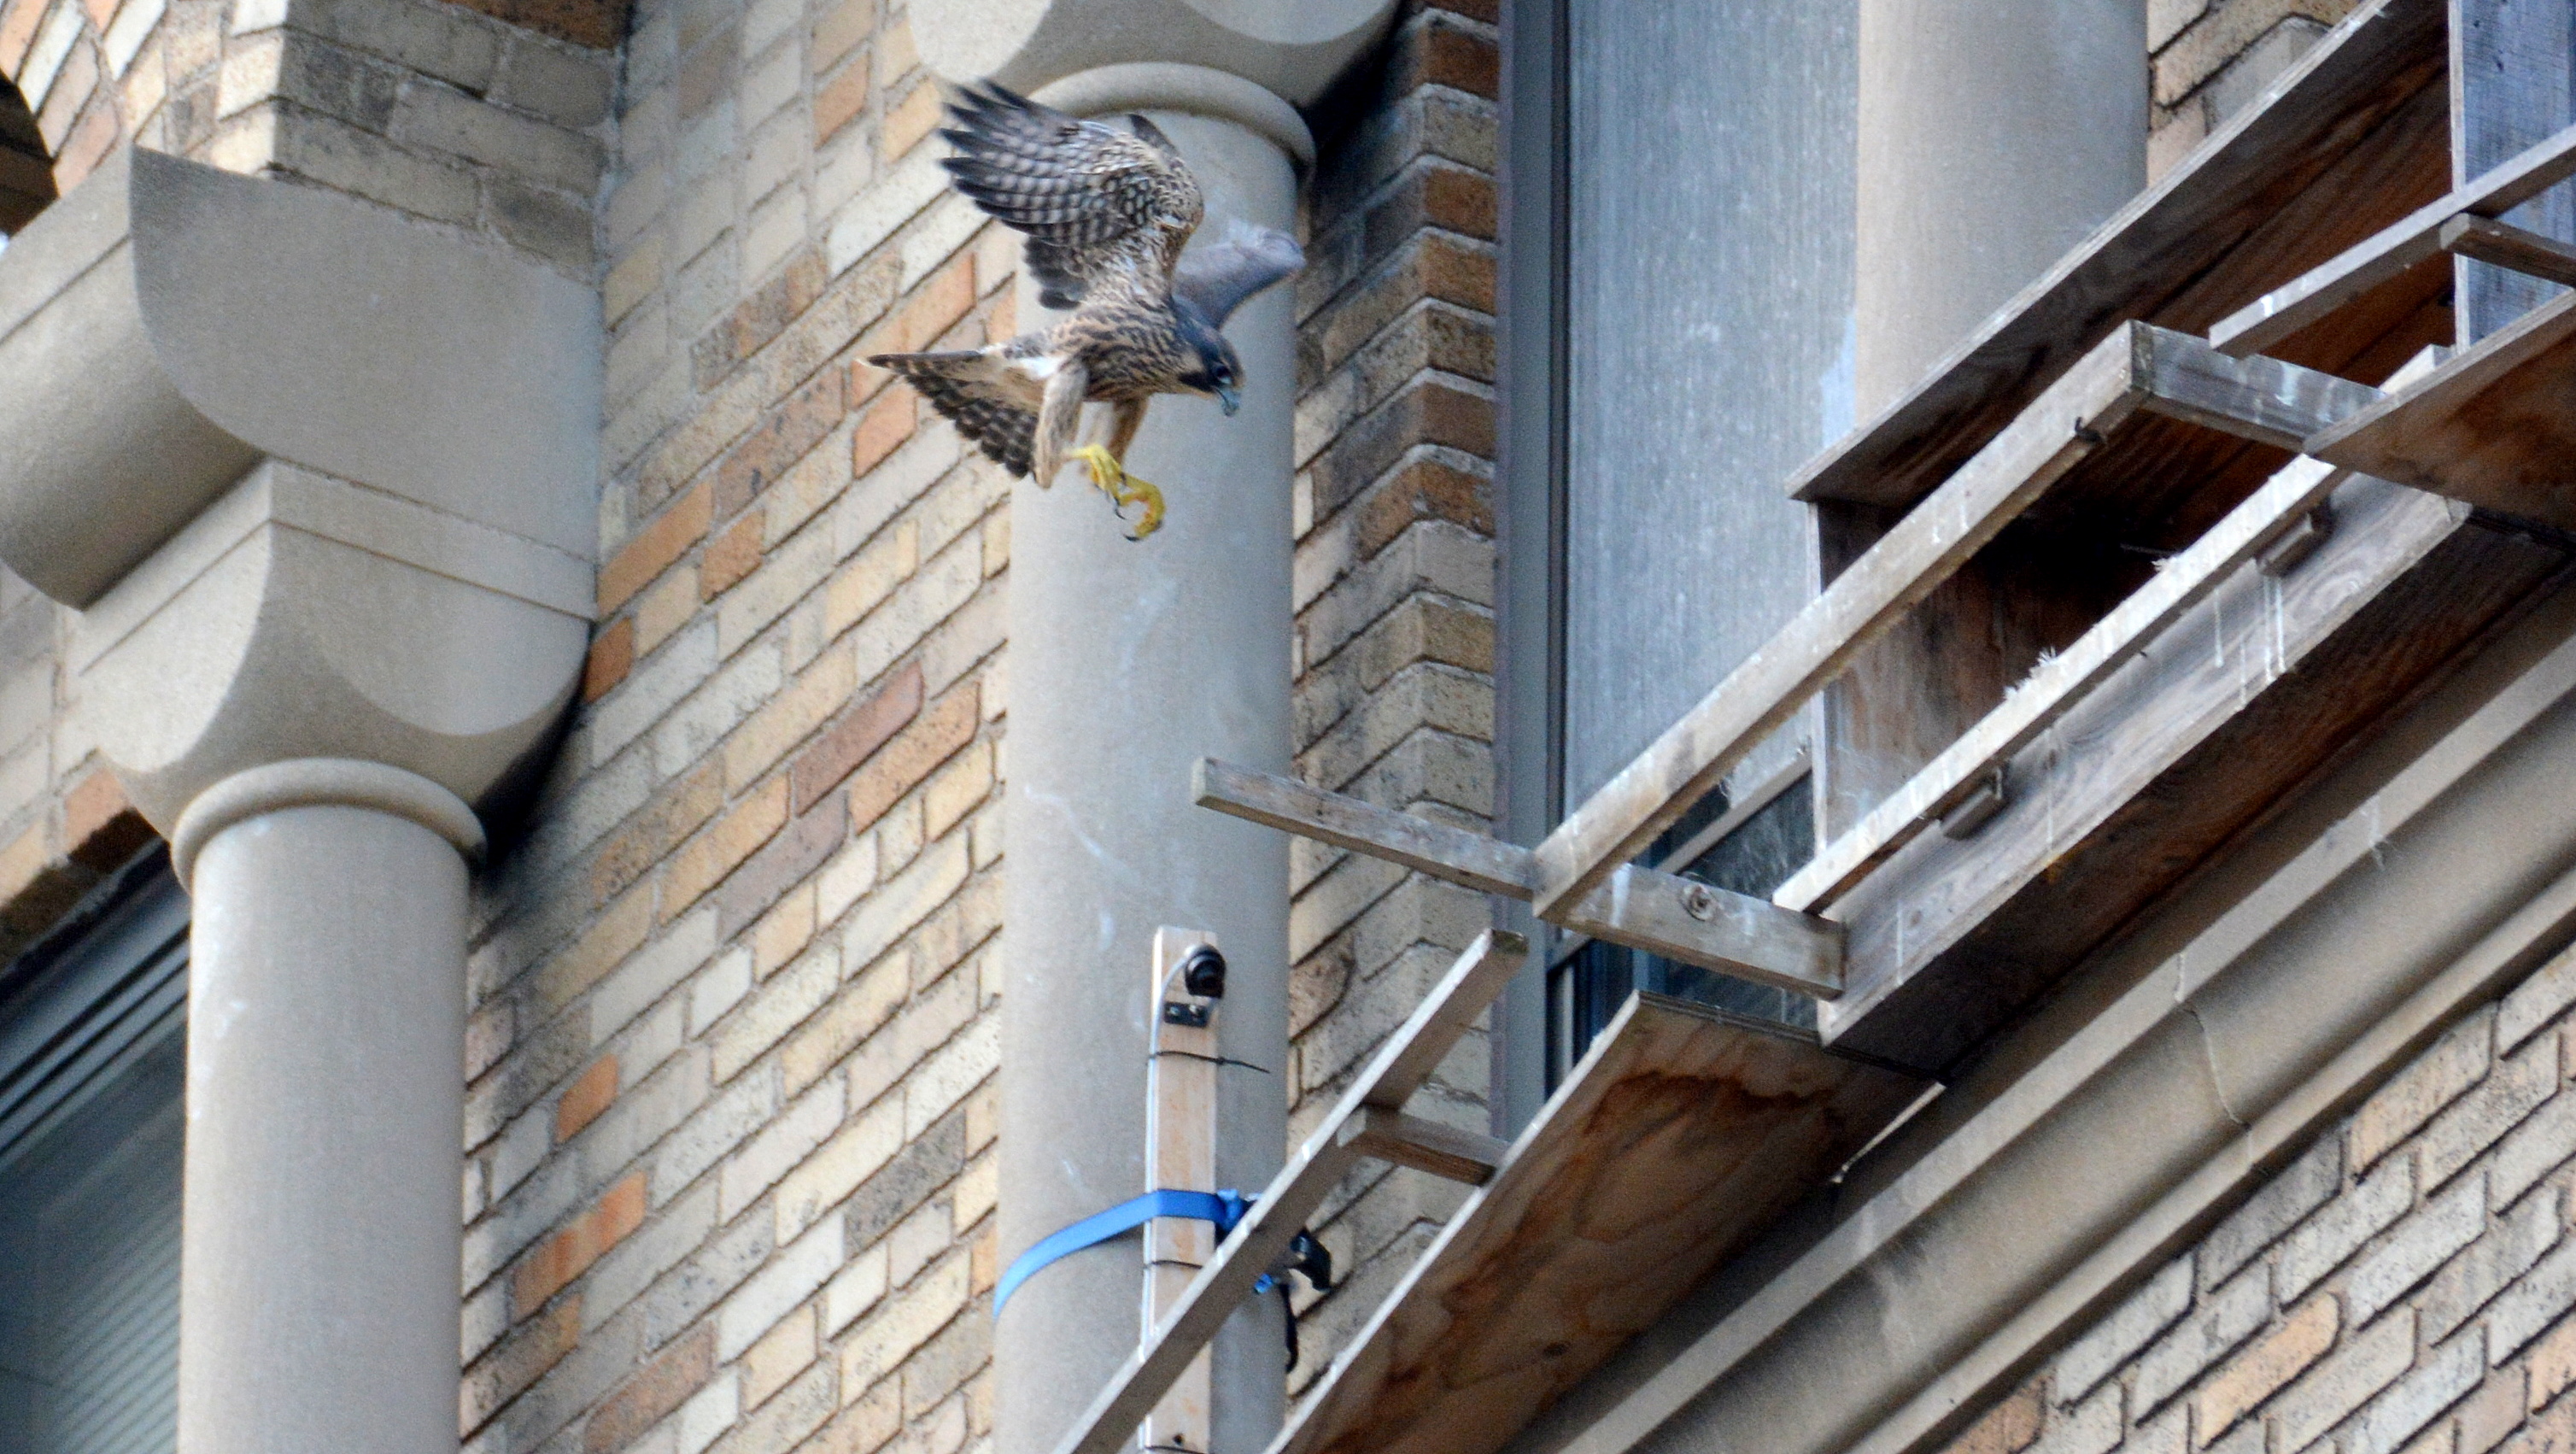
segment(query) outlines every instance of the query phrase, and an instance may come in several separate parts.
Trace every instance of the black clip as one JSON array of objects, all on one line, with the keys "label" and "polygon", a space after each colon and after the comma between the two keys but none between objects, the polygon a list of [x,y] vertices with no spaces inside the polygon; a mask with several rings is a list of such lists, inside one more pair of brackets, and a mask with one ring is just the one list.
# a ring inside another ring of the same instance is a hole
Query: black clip
[{"label": "black clip", "polygon": [[1162,1019],[1165,1024],[1203,1030],[1210,1022],[1211,1007],[1207,1004],[1171,1001],[1162,1004]]}]

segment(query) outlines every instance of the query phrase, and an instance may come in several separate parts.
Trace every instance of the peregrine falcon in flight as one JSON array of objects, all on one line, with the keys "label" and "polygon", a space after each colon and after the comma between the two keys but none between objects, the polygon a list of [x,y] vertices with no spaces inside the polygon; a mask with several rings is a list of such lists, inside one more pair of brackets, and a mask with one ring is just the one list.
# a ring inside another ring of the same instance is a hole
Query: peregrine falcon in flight
[{"label": "peregrine falcon in flight", "polygon": [[[1126,473],[1123,461],[1153,396],[1167,392],[1214,396],[1230,416],[1240,404],[1241,360],[1219,330],[1240,303],[1303,267],[1298,244],[1284,233],[1235,221],[1222,239],[1182,256],[1205,211],[1199,185],[1167,137],[1143,116],[1128,116],[1126,130],[1057,112],[989,81],[950,102],[952,125],[941,133],[959,152],[944,162],[957,188],[991,216],[1026,235],[1025,262],[1046,307],[1072,311],[1054,325],[976,350],[874,355],[868,360],[905,378],[997,462],[1048,487],[1065,461],[1079,458],[1116,508],[1142,504],[1132,540],[1153,533],[1165,512],[1159,489]],[[1107,442],[1073,447],[1085,401],[1111,405]]]}]

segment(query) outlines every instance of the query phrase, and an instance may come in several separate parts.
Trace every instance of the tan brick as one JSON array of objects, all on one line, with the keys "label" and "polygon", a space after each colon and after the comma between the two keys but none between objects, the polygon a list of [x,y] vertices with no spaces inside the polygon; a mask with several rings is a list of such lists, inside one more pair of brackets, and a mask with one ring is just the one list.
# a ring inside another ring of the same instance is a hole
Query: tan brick
[{"label": "tan brick", "polygon": [[757,569],[762,559],[762,543],[765,533],[762,513],[756,510],[745,515],[710,544],[702,560],[699,573],[699,592],[702,601],[711,601]]},{"label": "tan brick", "polygon": [[5,12],[0,14],[0,73],[16,76],[20,70],[40,24],[50,5],[50,0],[12,0]]},{"label": "tan brick", "polygon": [[701,485],[683,495],[622,547],[601,570],[598,585],[599,609],[604,613],[613,612],[703,538],[711,523],[712,494],[709,486]]},{"label": "tan brick", "polygon": [[902,1148],[902,1108],[889,1100],[862,1113],[778,1182],[773,1204],[777,1238],[782,1244],[800,1234],[843,1201]]},{"label": "tan brick", "polygon": [[904,1002],[910,980],[902,964],[890,962],[871,967],[833,998],[828,1007],[787,1044],[780,1057],[786,1090],[792,1094],[815,1081],[881,1027]]},{"label": "tan brick", "polygon": [[2576,1385],[2576,1317],[2561,1321],[2533,1347],[2529,1359],[2529,1387],[2527,1407],[2533,1411],[2546,1407],[2571,1385]]},{"label": "tan brick", "polygon": [[646,1209],[646,1175],[639,1170],[610,1187],[598,1202],[544,1242],[513,1273],[512,1303],[523,1317],[573,1280],[640,1225]]},{"label": "tan brick", "polygon": [[593,1411],[583,1431],[584,1454],[607,1454],[626,1447],[675,1409],[707,1382],[714,1372],[715,1337],[712,1323],[702,1323],[681,1338],[665,1353],[632,1376]]},{"label": "tan brick", "polygon": [[594,862],[591,878],[594,897],[605,900],[643,876],[721,808],[724,795],[721,763],[707,763],[637,813],[605,843]]},{"label": "tan brick", "polygon": [[666,922],[677,917],[779,831],[787,821],[788,784],[784,775],[773,777],[680,851],[662,882],[661,916]]},{"label": "tan brick", "polygon": [[529,1008],[541,1020],[572,1001],[641,945],[650,933],[654,922],[649,892],[637,892],[614,903],[570,947],[547,960],[531,984],[528,995]]},{"label": "tan brick", "polygon": [[646,655],[695,618],[700,602],[696,566],[684,562],[636,597],[633,618],[635,622],[637,656]]},{"label": "tan brick", "polygon": [[815,142],[820,145],[865,112],[869,91],[868,67],[863,59],[849,64],[817,90],[813,104]]},{"label": "tan brick", "polygon": [[854,831],[864,831],[935,768],[973,739],[979,724],[977,683],[970,681],[955,688],[928,709],[853,777],[849,788],[850,822]]},{"label": "tan brick", "polygon": [[809,248],[792,257],[774,278],[754,291],[711,328],[692,347],[692,371],[701,389],[712,386],[737,364],[755,354],[820,299],[829,280],[821,256]]},{"label": "tan brick", "polygon": [[2339,1325],[2339,1306],[2332,1296],[2318,1296],[2299,1309],[2268,1335],[2255,1341],[2208,1378],[2195,1399],[2194,1437],[2205,1446],[2234,1426],[2235,1422],[2324,1355],[2333,1342]]},{"label": "tan brick", "polygon": [[818,1351],[815,1314],[809,1309],[800,1309],[777,1324],[742,1354],[741,1402],[744,1408],[756,1408],[813,1363]]},{"label": "tan brick", "polygon": [[778,763],[790,748],[810,735],[848,696],[854,684],[853,662],[846,651],[832,651],[816,660],[728,738],[723,749],[727,783],[737,793]]},{"label": "tan brick", "polygon": [[937,341],[972,309],[976,296],[972,252],[962,252],[920,283],[909,301],[880,328],[881,340],[872,346],[863,346],[860,352],[917,351]]},{"label": "tan brick", "polygon": [[896,523],[858,554],[832,580],[825,590],[824,625],[827,633],[836,636],[867,616],[920,567],[918,521],[908,519]]},{"label": "tan brick", "polygon": [[899,158],[930,133],[941,119],[942,102],[936,85],[926,80],[914,86],[900,101],[890,106],[881,126],[881,155],[889,161]]},{"label": "tan brick", "polygon": [[921,712],[922,680],[918,663],[907,663],[868,699],[849,710],[799,755],[790,770],[792,811],[802,814],[879,750]]},{"label": "tan brick", "polygon": [[863,475],[881,462],[914,433],[918,412],[918,400],[908,389],[885,392],[861,415],[852,432],[851,466],[854,475]]},{"label": "tan brick", "polygon": [[977,742],[934,775],[924,791],[925,834],[933,838],[939,838],[983,801],[993,786],[993,754],[989,742]]},{"label": "tan brick", "polygon": [[479,1428],[506,1403],[542,1377],[578,1345],[582,1322],[582,1300],[578,1294],[562,1300],[542,1316],[524,1325],[489,1356],[476,1362],[464,1378],[460,1399],[461,1425],[468,1434]]},{"label": "tan brick", "polygon": [[858,1327],[842,1348],[840,1367],[844,1389],[869,1387],[900,1366],[901,1362],[967,1307],[970,1266],[967,1257],[954,1255],[901,1292],[889,1296],[876,1315]]},{"label": "tan brick", "polygon": [[2354,1116],[2349,1134],[2351,1169],[2364,1170],[2488,1073],[2493,1010],[2483,1010],[2445,1035],[2369,1099]]},{"label": "tan brick", "polygon": [[907,18],[894,18],[880,31],[875,47],[874,63],[879,85],[889,84],[907,74],[919,64],[917,46]]},{"label": "tan brick", "polygon": [[745,507],[828,436],[844,415],[845,375],[833,368],[786,399],[771,416],[730,451],[719,466],[715,485],[714,508],[715,518],[725,518]]},{"label": "tan brick", "polygon": [[869,35],[875,16],[875,0],[838,0],[813,26],[809,63],[818,74],[837,63]]},{"label": "tan brick", "polygon": [[614,1053],[601,1057],[568,1086],[557,1104],[554,1133],[557,1143],[569,1140],[604,1112],[615,1099],[619,1085],[619,1062]]},{"label": "tan brick", "polygon": [[586,662],[581,696],[584,702],[595,702],[622,681],[631,669],[635,658],[635,630],[632,618],[620,618],[600,631],[592,642]]},{"label": "tan brick", "polygon": [[2525,1372],[2519,1367],[2510,1367],[2492,1372],[2480,1389],[2461,1405],[2457,1428],[2456,1454],[2483,1454],[2515,1430],[2524,1418]]},{"label": "tan brick", "polygon": [[1423,84],[1445,85],[1491,99],[1499,95],[1499,48],[1477,36],[1443,25],[1430,25],[1415,31],[1401,84],[1404,90]]},{"label": "tan brick", "polygon": [[103,768],[87,774],[63,797],[65,856],[73,862],[103,874],[121,866],[158,835],[131,805],[115,775]]},{"label": "tan brick", "polygon": [[901,1412],[898,1386],[891,1383],[864,1392],[843,1386],[842,1396],[852,1401],[804,1447],[804,1454],[867,1454],[889,1443],[901,1429]]},{"label": "tan brick", "polygon": [[809,882],[790,891],[763,916],[753,935],[755,977],[765,979],[804,950],[812,940],[816,927],[816,890]]},{"label": "tan brick", "polygon": [[2562,1399],[2534,1418],[2511,1440],[2502,1446],[2504,1454],[2576,1454],[2576,1399]]}]

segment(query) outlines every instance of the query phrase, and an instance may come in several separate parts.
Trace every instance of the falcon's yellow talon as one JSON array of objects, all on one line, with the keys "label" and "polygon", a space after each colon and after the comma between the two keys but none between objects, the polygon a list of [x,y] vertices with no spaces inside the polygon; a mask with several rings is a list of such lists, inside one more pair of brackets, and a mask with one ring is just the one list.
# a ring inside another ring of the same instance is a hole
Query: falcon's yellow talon
[{"label": "falcon's yellow talon", "polygon": [[1075,449],[1072,457],[1081,460],[1089,470],[1094,484],[1108,497],[1124,520],[1124,506],[1141,503],[1145,509],[1129,539],[1140,540],[1154,533],[1162,522],[1166,507],[1161,493],[1157,487],[1128,473],[1103,445],[1093,444]]}]

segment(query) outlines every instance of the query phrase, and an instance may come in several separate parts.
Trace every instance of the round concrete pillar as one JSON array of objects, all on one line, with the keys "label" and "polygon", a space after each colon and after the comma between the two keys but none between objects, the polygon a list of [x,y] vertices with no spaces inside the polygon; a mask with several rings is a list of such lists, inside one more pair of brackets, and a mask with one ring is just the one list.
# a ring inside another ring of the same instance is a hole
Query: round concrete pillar
[{"label": "round concrete pillar", "polygon": [[1980,323],[2143,187],[2148,106],[2145,7],[2132,0],[1860,0],[1856,402],[1864,421],[1910,388]]},{"label": "round concrete pillar", "polygon": [[[1202,754],[1280,772],[1289,763],[1291,412],[1296,388],[1291,286],[1247,302],[1226,330],[1245,366],[1242,409],[1230,419],[1210,399],[1156,400],[1127,462],[1165,492],[1170,513],[1158,534],[1133,543],[1077,468],[1046,490],[1024,480],[1014,488],[1010,588],[1011,694],[1005,827],[1008,980],[1002,1007],[1000,1250],[1006,1260],[1048,1233],[1143,1190],[1149,955],[1158,925],[1214,931],[1231,965],[1219,1022],[1225,1055],[1261,1068],[1220,1067],[1219,1185],[1257,1191],[1281,1163],[1285,1143],[1287,838],[1192,806],[1189,769]],[[1046,1454],[1139,1339],[1140,1254],[1131,1236],[1064,1260],[1017,1291],[997,1329],[1000,1454]],[[1239,121],[1155,108],[1148,113],[1179,147],[1205,188],[1210,232],[1230,217],[1293,230],[1296,179],[1282,142]],[[1282,1333],[1275,1299],[1239,1311],[1215,1347],[1214,1447],[1221,1454],[1258,1452],[1282,1418]],[[1080,75],[1040,96],[1084,111]],[[1022,318],[1037,317],[1033,288],[1022,289]],[[1119,107],[1143,110],[1130,87]]]},{"label": "round concrete pillar", "polygon": [[183,1229],[178,1446],[194,1454],[453,1454],[457,1441],[463,989],[467,864],[482,835],[470,810],[450,792],[412,774],[375,764],[306,760],[253,769],[216,784],[193,803],[174,836],[174,861],[193,898]]}]

